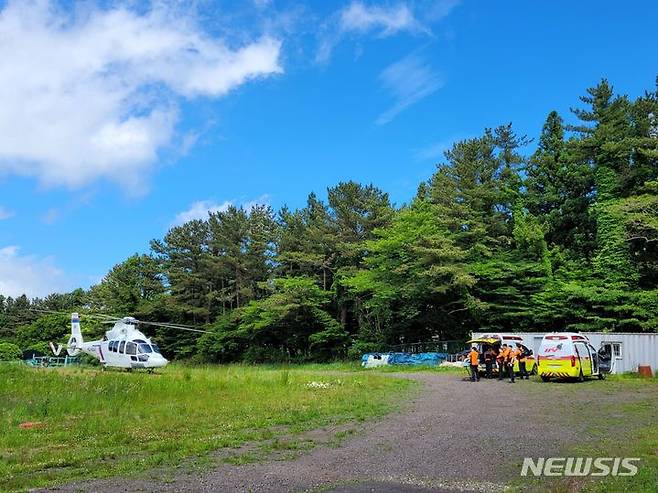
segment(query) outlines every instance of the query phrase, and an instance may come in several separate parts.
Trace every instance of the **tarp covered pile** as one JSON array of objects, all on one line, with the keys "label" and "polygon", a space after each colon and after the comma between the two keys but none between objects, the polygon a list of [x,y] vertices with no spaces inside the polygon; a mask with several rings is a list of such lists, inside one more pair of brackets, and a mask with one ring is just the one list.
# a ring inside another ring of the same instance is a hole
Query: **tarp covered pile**
[{"label": "tarp covered pile", "polygon": [[387,365],[394,365],[437,366],[447,358],[448,354],[444,353],[431,352],[414,354],[408,353],[393,352],[389,353],[367,353],[362,356],[362,366],[369,368]]}]

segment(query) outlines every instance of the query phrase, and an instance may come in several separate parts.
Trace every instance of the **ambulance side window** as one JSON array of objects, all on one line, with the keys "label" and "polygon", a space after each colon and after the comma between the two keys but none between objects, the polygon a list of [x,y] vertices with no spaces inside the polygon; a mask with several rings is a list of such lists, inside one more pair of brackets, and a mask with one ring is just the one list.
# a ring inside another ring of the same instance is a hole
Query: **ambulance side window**
[{"label": "ambulance side window", "polygon": [[122,354],[124,354],[125,344],[126,344],[125,341],[121,341],[119,348],[119,352]]}]

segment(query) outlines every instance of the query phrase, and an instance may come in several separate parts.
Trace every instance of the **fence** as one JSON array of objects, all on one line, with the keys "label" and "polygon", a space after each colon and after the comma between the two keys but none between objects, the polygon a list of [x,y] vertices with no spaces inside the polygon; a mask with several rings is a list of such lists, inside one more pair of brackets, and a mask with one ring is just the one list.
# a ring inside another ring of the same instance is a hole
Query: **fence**
[{"label": "fence", "polygon": [[36,356],[24,362],[33,367],[65,367],[73,365],[79,365],[80,363],[78,356],[73,357],[69,356],[59,357],[47,357],[49,356],[39,357]]},{"label": "fence", "polygon": [[434,341],[424,342],[406,343],[387,347],[387,352],[399,352],[413,354],[432,352],[453,354],[451,353],[456,353],[464,349],[464,341],[454,340],[450,340],[446,341]]}]

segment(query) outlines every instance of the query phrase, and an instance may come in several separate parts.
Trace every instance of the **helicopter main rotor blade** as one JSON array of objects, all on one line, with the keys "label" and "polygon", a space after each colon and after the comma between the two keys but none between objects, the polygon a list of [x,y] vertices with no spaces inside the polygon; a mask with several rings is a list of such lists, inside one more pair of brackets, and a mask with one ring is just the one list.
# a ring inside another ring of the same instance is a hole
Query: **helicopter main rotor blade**
[{"label": "helicopter main rotor blade", "polygon": [[[203,333],[211,333],[211,331],[199,329],[193,326],[179,324],[175,324],[134,320],[138,323],[141,324],[174,329],[192,332]],[[117,317],[99,313],[93,314],[82,313],[80,314],[86,318],[96,319],[105,324],[112,324],[124,320],[125,317]],[[63,315],[70,315],[66,312],[43,309],[31,308],[28,310],[36,312]]]},{"label": "helicopter main rotor blade", "polygon": [[204,333],[211,333],[211,331],[204,330],[188,326],[171,324],[154,322],[138,321],[139,324],[143,324],[148,325],[159,327],[169,328],[187,331],[193,332]]},{"label": "helicopter main rotor blade", "polygon": [[[81,312],[80,314],[86,318],[104,320],[116,322],[122,318],[99,313],[94,314]],[[70,316],[71,312],[59,311],[54,310],[31,308],[29,308],[26,310],[40,313],[55,314],[65,316]]]}]

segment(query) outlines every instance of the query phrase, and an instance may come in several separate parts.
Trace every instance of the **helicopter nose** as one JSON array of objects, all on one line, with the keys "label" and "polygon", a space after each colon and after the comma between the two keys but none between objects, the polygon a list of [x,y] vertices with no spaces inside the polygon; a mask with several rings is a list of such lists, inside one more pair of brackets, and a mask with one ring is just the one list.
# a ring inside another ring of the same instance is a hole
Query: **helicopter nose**
[{"label": "helicopter nose", "polygon": [[153,358],[152,362],[153,366],[159,367],[163,367],[168,364],[168,360],[159,354],[157,358]]}]

